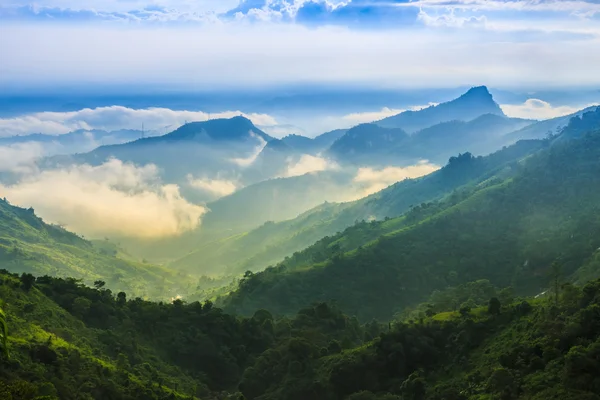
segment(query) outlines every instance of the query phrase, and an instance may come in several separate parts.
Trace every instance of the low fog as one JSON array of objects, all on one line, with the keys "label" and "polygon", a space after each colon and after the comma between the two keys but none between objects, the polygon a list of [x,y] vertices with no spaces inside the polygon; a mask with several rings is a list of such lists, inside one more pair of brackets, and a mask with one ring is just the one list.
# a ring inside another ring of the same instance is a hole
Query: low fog
[{"label": "low fog", "polygon": [[117,160],[111,160],[99,166],[78,165],[63,169],[47,170],[28,174],[15,184],[9,185],[0,185],[2,196],[10,199],[14,204],[26,207],[33,207],[39,215],[49,222],[60,224],[71,230],[89,237],[116,236],[152,238],[172,236],[197,228],[200,223],[200,217],[206,212],[206,208],[191,203],[182,197],[177,185],[163,183],[159,181],[156,167],[152,165],[140,167]]}]

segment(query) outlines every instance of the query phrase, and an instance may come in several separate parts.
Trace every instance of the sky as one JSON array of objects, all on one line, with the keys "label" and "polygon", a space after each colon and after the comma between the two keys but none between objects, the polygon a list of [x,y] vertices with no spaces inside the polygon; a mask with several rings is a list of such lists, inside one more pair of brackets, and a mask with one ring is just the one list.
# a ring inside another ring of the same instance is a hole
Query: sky
[{"label": "sky", "polygon": [[68,84],[97,85],[151,85],[192,89],[258,87],[311,83],[315,84],[366,85],[371,87],[426,88],[484,84],[500,88],[523,87],[600,87],[600,0],[395,0],[159,0],[149,1],[127,0],[1,0],[0,5],[0,86],[23,87]]}]

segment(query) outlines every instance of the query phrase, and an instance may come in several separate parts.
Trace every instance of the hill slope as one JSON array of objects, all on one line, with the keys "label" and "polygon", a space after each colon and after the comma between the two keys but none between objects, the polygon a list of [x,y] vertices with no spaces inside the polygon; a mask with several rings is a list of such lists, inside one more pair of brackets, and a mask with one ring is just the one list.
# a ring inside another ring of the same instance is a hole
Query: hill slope
[{"label": "hill slope", "polygon": [[397,310],[425,299],[432,291],[443,289],[456,278],[461,282],[487,278],[499,287],[512,285],[522,293],[535,293],[543,287],[551,261],[562,256],[566,275],[571,275],[600,245],[600,208],[600,131],[595,131],[581,139],[558,143],[526,160],[514,177],[481,188],[458,203],[448,201],[433,207],[433,212],[429,212],[430,205],[423,205],[413,223],[346,254],[336,253],[325,262],[302,268],[288,267],[286,263],[249,277],[225,302],[230,309],[242,312],[268,306],[277,313],[286,313],[312,301],[335,299],[341,307],[363,319],[372,317],[387,318]]},{"label": "hill slope", "polygon": [[89,242],[76,235],[56,226],[46,224],[34,214],[34,209],[24,209],[10,205],[6,200],[0,200],[0,267],[11,272],[45,274],[56,276],[67,276],[85,280],[89,285],[96,280],[104,280],[114,290],[126,290],[130,293],[142,296],[164,297],[175,294],[179,287],[176,274],[161,267],[119,259],[108,251],[95,247]]},{"label": "hill slope", "polygon": [[[358,221],[376,219],[382,220],[387,217],[396,217],[409,210],[411,206],[438,199],[467,184],[477,185],[495,175],[511,173],[510,164],[544,147],[545,143],[541,141],[520,142],[520,143],[486,157],[475,158],[467,155],[452,159],[452,162],[442,169],[422,178],[399,182],[382,191],[357,201],[345,203],[326,203],[304,213],[293,219],[274,223],[270,222],[248,232],[210,241],[196,248],[189,254],[171,263],[170,267],[189,272],[202,271],[218,274],[236,274],[247,270],[256,271],[264,268],[311,245],[320,239],[345,229]],[[367,235],[363,232],[359,235],[363,241],[368,241],[375,232],[382,234],[394,228],[387,226],[381,231],[374,230]],[[336,240],[337,236],[325,239],[328,244]],[[306,258],[301,253],[291,258]],[[347,245],[343,245],[343,250],[350,250]]]},{"label": "hill slope", "polygon": [[[597,400],[600,389],[600,367],[597,362],[600,346],[600,281],[590,282],[581,288],[566,284],[556,295],[538,299],[515,300],[509,296],[491,297],[487,306],[476,308],[462,307],[460,312],[427,313],[414,320],[383,325],[375,321],[362,325],[354,318],[347,317],[335,306],[319,303],[301,310],[292,318],[275,319],[267,310],[259,310],[250,318],[238,318],[224,313],[209,302],[186,304],[180,301],[168,304],[129,300],[124,292],[114,297],[110,291],[85,288],[75,281],[43,277],[24,280],[0,271],[0,296],[8,302],[0,321],[8,327],[7,352],[0,353],[0,398],[5,399],[119,399],[302,400],[385,400],[504,399]],[[478,297],[477,291],[486,282],[475,282],[467,287],[467,295]],[[494,296],[497,292],[491,287],[485,294]]]}]

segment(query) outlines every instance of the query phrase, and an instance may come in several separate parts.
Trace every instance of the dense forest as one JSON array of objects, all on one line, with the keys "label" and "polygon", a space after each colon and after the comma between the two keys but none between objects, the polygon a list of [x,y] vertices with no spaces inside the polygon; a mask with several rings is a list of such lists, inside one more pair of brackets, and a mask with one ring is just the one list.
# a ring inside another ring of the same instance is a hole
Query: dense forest
[{"label": "dense forest", "polygon": [[[301,310],[291,317],[275,318],[267,310],[258,310],[249,318],[230,316],[208,302],[186,304],[179,299],[169,304],[127,298],[124,292],[113,294],[100,280],[90,289],[77,280],[12,274],[0,272],[0,294],[5,302],[0,318],[0,397],[4,399],[266,399],[364,400],[571,399],[599,399],[600,384],[600,279],[579,287],[563,282],[557,272],[555,285],[546,295],[536,299],[514,298],[509,290],[498,291],[487,282],[476,282],[435,295],[415,316],[380,324],[374,320],[367,323],[346,316],[334,304],[316,303]],[[463,303],[458,311],[436,311],[436,307],[445,302]]]}]

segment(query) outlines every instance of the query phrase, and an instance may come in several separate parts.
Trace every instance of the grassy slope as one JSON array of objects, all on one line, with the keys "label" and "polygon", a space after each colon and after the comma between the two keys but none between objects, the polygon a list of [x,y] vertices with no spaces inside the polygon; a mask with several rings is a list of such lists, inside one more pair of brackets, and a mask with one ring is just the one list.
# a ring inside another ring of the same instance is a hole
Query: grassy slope
[{"label": "grassy slope", "polygon": [[[19,279],[3,273],[0,278],[0,298],[3,302],[9,328],[8,344],[10,352],[9,364],[0,375],[13,384],[8,386],[0,381],[0,399],[4,390],[15,394],[16,387],[23,396],[13,398],[27,398],[26,393],[50,396],[53,400],[56,393],[55,387],[79,387],[78,398],[103,398],[114,389],[113,381],[124,379],[119,374],[118,360],[110,356],[107,347],[101,342],[100,331],[86,327],[83,322],[59,306],[35,287],[28,291],[21,290]],[[164,396],[172,395],[177,399],[191,399],[171,388],[180,387],[189,393],[196,383],[183,372],[166,363],[154,362],[153,364],[165,378],[162,388],[152,382],[149,373],[142,368],[131,369],[129,377],[129,396],[144,393],[149,396],[151,392]],[[73,370],[65,376],[57,373],[52,366],[56,364],[55,357],[68,360]],[[48,380],[40,381],[34,378],[23,380],[23,371],[32,377],[46,374]],[[160,355],[151,348],[144,348],[153,360],[160,360]],[[96,381],[88,381],[92,376]]]},{"label": "grassy slope", "polygon": [[[496,175],[511,174],[510,165],[525,156],[542,148],[546,145],[544,141],[524,141],[485,157],[465,160],[461,159],[424,178],[399,182],[380,192],[357,201],[348,203],[327,203],[306,212],[294,219],[276,223],[267,223],[260,227],[251,231],[206,243],[189,254],[170,264],[173,268],[189,272],[201,271],[212,274],[238,274],[247,270],[255,271],[263,269],[309,246],[318,240],[342,231],[358,221],[400,216],[412,206],[438,199],[465,185],[481,184]],[[382,229],[368,235],[362,240],[353,240],[353,247],[343,246],[347,251],[394,229],[383,224]]]},{"label": "grassy slope", "polygon": [[35,215],[33,211],[13,206],[5,201],[0,200],[0,267],[13,272],[26,272],[38,275],[67,276],[82,279],[89,284],[97,280],[103,280],[116,291],[124,291],[143,296],[156,296],[172,295],[178,288],[176,282],[179,278],[177,274],[165,268],[122,259],[109,254],[106,249],[94,247],[91,243],[59,227],[47,224]]}]

